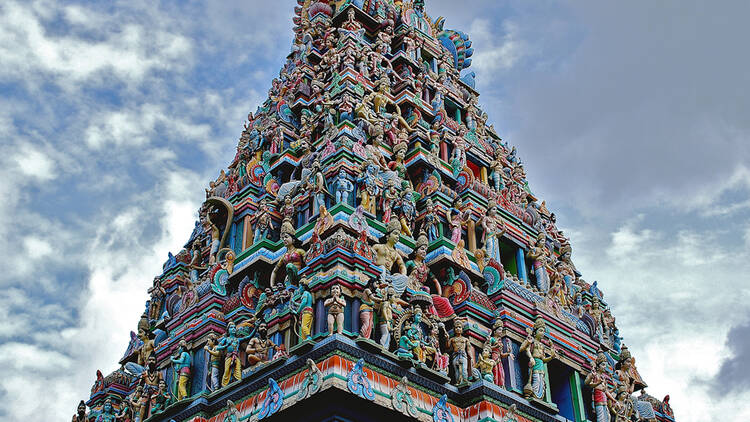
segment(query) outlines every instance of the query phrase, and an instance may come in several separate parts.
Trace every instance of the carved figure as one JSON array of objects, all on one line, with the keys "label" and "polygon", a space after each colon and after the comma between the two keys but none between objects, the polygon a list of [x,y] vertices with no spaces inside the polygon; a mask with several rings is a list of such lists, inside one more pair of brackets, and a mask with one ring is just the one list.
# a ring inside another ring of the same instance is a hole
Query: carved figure
[{"label": "carved figure", "polygon": [[454,384],[458,385],[469,381],[469,372],[468,374],[470,347],[469,340],[463,336],[463,321],[457,321],[454,327],[454,336],[448,340],[448,348],[450,352],[453,372],[453,380]]},{"label": "carved figure", "polygon": [[325,300],[324,305],[328,311],[327,315],[328,333],[332,335],[334,327],[334,322],[336,326],[336,331],[339,335],[343,333],[344,317],[344,309],[346,305],[346,301],[341,295],[341,288],[338,284],[331,287],[331,297]]},{"label": "carved figure", "polygon": [[546,363],[557,357],[557,351],[553,348],[549,349],[541,342],[545,335],[546,327],[544,319],[538,318],[528,336],[522,343],[518,352],[525,352],[529,359],[529,375],[527,384],[524,387],[524,396],[528,398],[544,399],[546,392]]},{"label": "carved figure", "polygon": [[170,359],[179,378],[177,383],[178,387],[177,400],[181,400],[189,396],[188,389],[188,384],[190,380],[192,360],[187,348],[187,344],[185,340],[181,340],[179,344],[178,355],[177,357],[173,356]]}]

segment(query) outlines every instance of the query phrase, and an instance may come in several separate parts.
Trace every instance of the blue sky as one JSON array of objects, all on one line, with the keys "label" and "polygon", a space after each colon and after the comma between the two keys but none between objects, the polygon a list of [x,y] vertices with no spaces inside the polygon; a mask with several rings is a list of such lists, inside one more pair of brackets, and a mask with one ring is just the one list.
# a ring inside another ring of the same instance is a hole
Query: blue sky
[{"label": "blue sky", "polygon": [[[750,223],[750,75],[746,51],[748,2],[663,1],[659,2],[471,1],[427,0],[428,13],[447,16],[446,27],[467,31],[473,41],[480,102],[503,138],[517,146],[533,190],[545,200],[574,245],[573,259],[587,281],[599,280],[638,367],[657,398],[669,393],[679,421],[750,420],[750,388],[746,363],[750,361]],[[290,47],[293,1],[151,2],[144,1],[68,2],[6,0],[0,6],[0,221],[0,249],[7,265],[0,276],[0,363],[8,369],[0,381],[0,419],[55,419],[74,412],[78,400],[87,397],[97,369],[114,370],[143,309],[146,291],[169,251],[177,252],[191,232],[205,185],[232,159],[244,118],[265,96]]]}]

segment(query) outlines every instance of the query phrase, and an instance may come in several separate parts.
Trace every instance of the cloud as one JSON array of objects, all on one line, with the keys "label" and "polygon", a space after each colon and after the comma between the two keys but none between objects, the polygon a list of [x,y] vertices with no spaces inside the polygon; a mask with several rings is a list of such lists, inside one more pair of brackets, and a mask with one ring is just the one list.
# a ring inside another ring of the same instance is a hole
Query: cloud
[{"label": "cloud", "polygon": [[743,393],[750,396],[750,378],[748,378],[748,362],[750,362],[750,321],[746,321],[745,323],[734,326],[728,333],[725,347],[728,349],[731,355],[721,363],[719,370],[712,379],[710,391],[714,397],[725,397],[728,395],[737,395]]},{"label": "cloud", "polygon": [[494,25],[487,19],[477,19],[472,22],[469,32],[472,42],[483,47],[476,50],[472,60],[472,64],[480,75],[485,75],[490,80],[495,72],[507,70],[514,66],[525,53],[526,46],[524,41],[519,39],[519,25],[512,21],[506,20],[499,26],[501,33],[499,34],[494,31]]},{"label": "cloud", "polygon": [[[62,8],[49,5],[51,9],[39,14],[39,9],[10,0],[3,5],[0,16],[0,54],[4,59],[4,65],[0,71],[0,80],[5,79],[26,81],[33,78],[50,76],[53,81],[68,89],[71,84],[81,83],[96,77],[100,82],[102,74],[110,74],[121,80],[138,83],[150,72],[171,68],[190,58],[191,46],[187,38],[158,29],[149,30],[147,26],[119,21],[116,17],[74,5]],[[50,35],[50,18],[60,13],[67,24],[71,26],[69,33],[63,36]],[[85,34],[75,32],[80,28],[85,30]]]}]

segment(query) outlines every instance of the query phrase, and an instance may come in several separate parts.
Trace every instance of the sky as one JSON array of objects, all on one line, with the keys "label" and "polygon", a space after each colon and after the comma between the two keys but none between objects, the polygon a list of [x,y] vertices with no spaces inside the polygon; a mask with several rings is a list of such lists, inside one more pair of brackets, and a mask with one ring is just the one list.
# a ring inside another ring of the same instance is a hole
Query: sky
[{"label": "sky", "polygon": [[[598,281],[652,396],[669,395],[678,421],[750,421],[750,181],[750,57],[747,53],[749,3],[745,1],[635,0],[625,2],[569,1],[426,0],[428,13],[447,17],[446,28],[467,31],[476,50],[473,62],[481,104],[502,137],[517,147],[532,189],[558,217],[558,225],[571,238],[574,262],[588,282]],[[0,274],[0,364],[7,368],[0,380],[0,420],[68,418],[88,395],[97,370],[114,371],[147,300],[147,290],[170,251],[177,253],[190,234],[207,185],[232,159],[244,118],[263,100],[291,45],[293,1],[88,1],[6,0],[0,3],[0,234],[0,253],[7,265]]]}]

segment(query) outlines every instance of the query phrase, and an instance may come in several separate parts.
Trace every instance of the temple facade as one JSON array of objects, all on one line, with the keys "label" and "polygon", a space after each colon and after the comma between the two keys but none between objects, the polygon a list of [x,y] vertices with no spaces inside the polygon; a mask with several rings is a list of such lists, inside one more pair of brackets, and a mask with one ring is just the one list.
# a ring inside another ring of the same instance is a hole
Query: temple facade
[{"label": "temple facade", "polygon": [[445,19],[428,16],[424,1],[365,0],[299,1],[295,9],[293,46],[264,103],[248,117],[233,160],[209,185],[193,231],[180,252],[170,256],[149,290],[150,298],[115,372],[97,377],[89,398],[81,402],[73,421],[141,421],[209,422],[273,420],[328,421],[592,421],[675,421],[667,396],[661,401],[645,393],[645,382],[621,336],[600,285],[587,283],[573,263],[571,243],[556,226],[554,213],[531,191],[517,150],[501,138],[478,103],[471,63],[472,44],[467,33],[444,28]]}]

